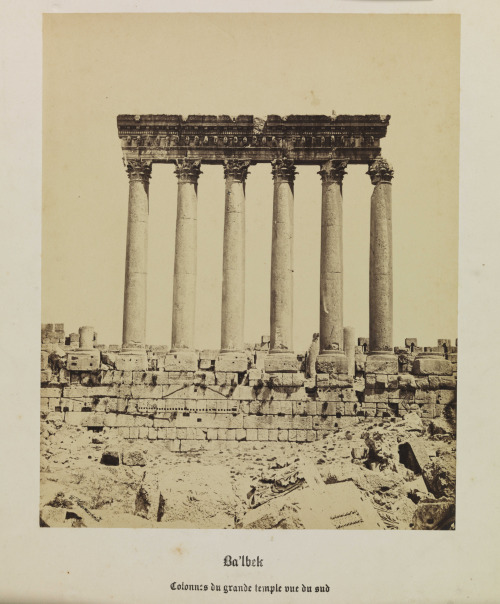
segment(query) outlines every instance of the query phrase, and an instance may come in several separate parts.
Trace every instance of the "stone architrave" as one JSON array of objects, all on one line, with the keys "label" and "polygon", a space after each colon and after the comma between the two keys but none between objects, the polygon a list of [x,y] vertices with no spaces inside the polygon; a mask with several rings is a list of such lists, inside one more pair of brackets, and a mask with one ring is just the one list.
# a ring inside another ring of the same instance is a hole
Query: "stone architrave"
[{"label": "stone architrave", "polygon": [[319,173],[322,180],[321,246],[320,281],[320,351],[317,361],[317,369],[318,373],[343,374],[347,373],[347,360],[344,352],[343,337],[343,270],[342,209],[342,183],[347,164],[346,160],[333,160],[323,164]]},{"label": "stone architrave", "polygon": [[272,166],[272,173],[274,181],[272,241],[271,280],[270,352],[265,361],[265,372],[298,371],[298,366],[297,358],[293,351],[293,240],[294,232],[293,215],[294,195],[293,186],[296,170],[293,161],[287,158],[273,159]]},{"label": "stone architrave", "polygon": [[225,210],[223,252],[223,271],[221,317],[221,354],[216,363],[216,371],[245,371],[248,367],[247,356],[244,352],[245,277],[245,183],[250,162],[236,159],[229,159],[224,162],[225,190]]},{"label": "stone architrave", "polygon": [[178,179],[176,234],[174,269],[172,321],[172,342],[171,351],[165,360],[165,369],[193,371],[197,369],[198,356],[194,349],[195,309],[196,299],[197,241],[197,185],[200,172],[200,161],[183,158],[176,161],[175,173]]},{"label": "stone architrave", "polygon": [[374,372],[397,373],[398,361],[393,352],[393,272],[392,249],[392,181],[394,173],[392,166],[382,157],[378,157],[369,166],[368,173],[374,186],[371,202],[370,235],[369,294],[369,336],[370,348],[366,368],[367,373]]},{"label": "stone architrave", "polygon": [[129,181],[129,195],[126,258],[122,350],[124,357],[119,361],[120,369],[147,369],[147,358],[145,350],[146,318],[147,272],[148,226],[149,204],[149,186],[152,164],[151,160],[131,159],[125,163]]}]

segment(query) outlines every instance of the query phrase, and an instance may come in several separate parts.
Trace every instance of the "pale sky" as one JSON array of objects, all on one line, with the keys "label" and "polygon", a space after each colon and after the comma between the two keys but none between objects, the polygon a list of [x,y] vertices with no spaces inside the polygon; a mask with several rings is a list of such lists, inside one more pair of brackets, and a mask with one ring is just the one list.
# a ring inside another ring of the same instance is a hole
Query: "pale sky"
[{"label": "pale sky", "polygon": [[[42,322],[65,323],[67,334],[82,325],[94,325],[102,343],[121,343],[128,181],[122,162],[115,117],[120,113],[247,114],[264,117],[269,114],[388,114],[392,116],[381,152],[393,165],[394,345],[402,345],[405,337],[417,337],[420,345],[435,345],[437,338],[457,338],[459,18],[455,16],[293,15],[97,15],[44,15],[44,106],[42,288]],[[220,342],[224,184],[222,166],[203,166],[198,189],[198,282],[195,344],[199,348],[219,348]],[[150,214],[147,343],[170,344],[177,185],[172,166],[154,165],[150,188]],[[321,182],[316,167],[299,166],[295,184],[295,251],[294,346],[297,353],[307,348],[313,332],[319,331],[319,277]],[[253,166],[247,180],[246,302],[245,341],[255,342],[269,332],[269,303],[273,183],[269,164]],[[349,166],[344,181],[344,324],[355,326],[356,336],[368,336],[368,286],[370,183],[365,166]]]}]

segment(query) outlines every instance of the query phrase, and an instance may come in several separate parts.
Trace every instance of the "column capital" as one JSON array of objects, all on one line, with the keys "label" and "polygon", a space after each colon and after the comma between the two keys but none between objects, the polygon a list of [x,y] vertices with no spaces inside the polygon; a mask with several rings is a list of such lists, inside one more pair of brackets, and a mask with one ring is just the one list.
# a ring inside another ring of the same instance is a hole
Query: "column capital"
[{"label": "column capital", "polygon": [[285,181],[291,183],[295,180],[296,169],[292,159],[286,158],[280,158],[274,160],[271,162],[273,179],[277,182],[281,182]]},{"label": "column capital", "polygon": [[148,185],[151,177],[152,165],[152,160],[132,159],[127,160],[123,159],[126,170],[128,176],[130,181],[140,181]]},{"label": "column capital", "polygon": [[201,161],[187,158],[181,158],[174,161],[176,166],[175,173],[180,183],[186,183],[197,184],[198,178],[201,173]]},{"label": "column capital", "polygon": [[367,173],[370,177],[372,184],[375,185],[382,182],[389,183],[393,180],[394,172],[392,165],[385,159],[380,156],[370,163]]},{"label": "column capital", "polygon": [[343,178],[346,173],[346,168],[349,160],[329,160],[321,165],[321,169],[318,173],[321,177],[323,183],[328,184],[335,182],[335,183],[342,184]]},{"label": "column capital", "polygon": [[232,178],[236,181],[244,183],[247,177],[248,173],[248,169],[250,165],[250,160],[232,159],[225,159],[223,164],[224,170],[224,179]]}]

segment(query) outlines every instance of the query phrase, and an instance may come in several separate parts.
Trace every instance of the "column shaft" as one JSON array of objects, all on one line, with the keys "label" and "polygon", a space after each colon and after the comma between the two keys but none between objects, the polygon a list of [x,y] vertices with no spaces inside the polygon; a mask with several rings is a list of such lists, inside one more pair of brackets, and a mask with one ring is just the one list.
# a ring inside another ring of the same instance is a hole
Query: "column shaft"
[{"label": "column shaft", "polygon": [[177,166],[175,171],[178,178],[176,233],[173,292],[172,331],[172,352],[194,350],[194,335],[196,292],[197,242],[197,182],[200,171],[200,161],[183,159],[176,162]]},{"label": "column shaft", "polygon": [[139,349],[145,347],[146,319],[147,269],[148,226],[149,202],[148,198],[151,169],[151,162],[146,162],[139,160],[130,160],[126,165],[129,178],[129,194],[125,280],[123,326],[123,349]]},{"label": "column shaft", "polygon": [[[293,222],[294,200],[293,183],[295,176],[295,167],[292,160],[285,158],[272,161],[272,172],[274,181],[272,242],[271,275],[270,334],[270,353],[266,362],[266,371],[297,371],[297,359],[293,352]],[[282,356],[282,359],[272,359],[274,354]]]},{"label": "column shaft", "polygon": [[223,273],[221,319],[221,352],[243,352],[244,344],[245,281],[245,184],[249,163],[238,160],[227,160],[224,165],[225,181],[225,209],[223,255]]},{"label": "column shaft", "polygon": [[369,344],[370,352],[387,353],[393,353],[393,285],[392,262],[392,218],[391,181],[393,177],[393,169],[387,161],[378,157],[370,166],[368,173],[371,178],[374,189],[371,199],[370,248],[369,314],[370,324]]},{"label": "column shaft", "polygon": [[347,163],[345,160],[326,164],[320,172],[322,179],[321,248],[320,277],[320,353],[343,350],[343,239],[342,210],[342,181]]}]

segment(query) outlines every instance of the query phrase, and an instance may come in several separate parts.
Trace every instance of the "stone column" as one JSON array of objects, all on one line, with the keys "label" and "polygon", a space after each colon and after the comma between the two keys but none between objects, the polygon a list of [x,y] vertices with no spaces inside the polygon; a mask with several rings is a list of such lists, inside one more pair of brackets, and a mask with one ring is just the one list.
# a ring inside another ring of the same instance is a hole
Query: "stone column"
[{"label": "stone column", "polygon": [[287,158],[283,158],[272,161],[272,172],[274,181],[271,280],[270,352],[265,361],[265,372],[298,371],[298,365],[296,356],[293,352],[293,207],[294,201],[293,184],[295,176],[295,167],[292,160]]},{"label": "stone column", "polygon": [[89,326],[84,326],[79,328],[79,348],[82,350],[92,350],[94,347],[94,337],[95,331],[93,327]]},{"label": "stone column", "polygon": [[344,349],[347,360],[347,372],[350,378],[355,376],[355,331],[354,327],[346,326],[343,331],[344,333]]},{"label": "stone column", "polygon": [[216,361],[216,371],[245,371],[248,367],[247,356],[244,352],[245,273],[245,183],[250,162],[237,159],[229,159],[224,162],[225,190],[225,208],[223,258],[222,303],[221,310],[221,355]]},{"label": "stone column", "polygon": [[392,205],[391,194],[393,173],[393,168],[385,159],[378,157],[369,166],[368,173],[374,186],[374,190],[371,199],[370,250],[369,299],[369,345],[370,349],[366,367],[366,372],[397,373],[398,367],[397,357],[393,354],[393,286],[392,263]]},{"label": "stone column", "polygon": [[129,179],[129,196],[125,279],[122,350],[128,359],[126,366],[119,367],[125,369],[140,369],[147,368],[147,361],[145,349],[146,321],[147,267],[149,196],[149,184],[151,173],[151,161],[136,159],[126,161],[126,167]]},{"label": "stone column", "polygon": [[333,374],[345,374],[347,370],[347,360],[344,352],[343,337],[343,271],[342,210],[342,183],[347,164],[347,160],[331,160],[323,164],[319,172],[322,180],[321,246],[320,279],[320,351],[317,361],[317,372]]},{"label": "stone column", "polygon": [[200,172],[200,161],[184,158],[176,161],[176,172],[178,183],[176,233],[173,292],[172,329],[172,345],[171,352],[167,357],[165,363],[165,370],[182,370],[191,371],[197,369],[197,355],[194,349],[195,308],[196,296],[197,236],[197,185]]}]

